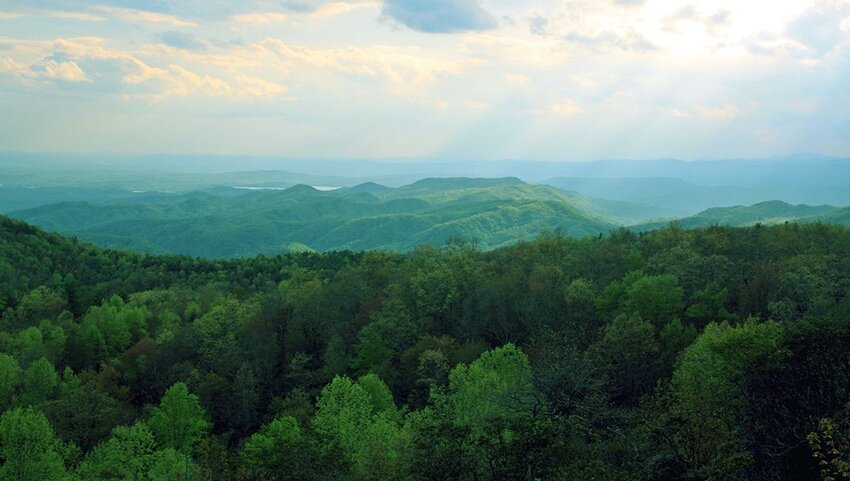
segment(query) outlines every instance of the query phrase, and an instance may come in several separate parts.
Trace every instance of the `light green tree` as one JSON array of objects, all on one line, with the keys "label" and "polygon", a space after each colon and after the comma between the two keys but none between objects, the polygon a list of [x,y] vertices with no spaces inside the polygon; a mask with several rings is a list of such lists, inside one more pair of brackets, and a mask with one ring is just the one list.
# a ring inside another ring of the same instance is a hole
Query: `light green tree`
[{"label": "light green tree", "polygon": [[0,455],[4,461],[0,469],[0,480],[19,481],[56,481],[68,479],[62,453],[66,450],[59,439],[55,436],[51,427],[44,415],[31,409],[15,408],[4,413],[0,419]]},{"label": "light green tree", "polygon": [[182,454],[190,455],[195,447],[208,433],[212,425],[207,419],[206,414],[200,404],[197,396],[189,392],[187,387],[184,383],[178,382],[168,389],[161,399],[160,405],[153,410],[149,422],[149,426],[160,446],[173,449]]},{"label": "light green tree", "polygon": [[28,367],[24,372],[23,377],[23,383],[22,402],[26,405],[31,405],[40,403],[49,399],[55,394],[58,384],[59,378],[52,364],[43,357]]},{"label": "light green tree", "polygon": [[139,422],[130,427],[120,426],[114,429],[110,438],[93,449],[80,464],[76,472],[80,478],[89,481],[105,481],[109,480],[146,481],[188,480],[197,470],[189,456],[177,452],[171,448],[159,450],[152,432],[145,423]]},{"label": "light green tree", "polygon": [[295,418],[288,416],[283,416],[275,419],[249,438],[246,442],[242,451],[242,458],[248,471],[264,479],[292,479],[297,472],[300,464],[299,455],[299,450],[303,449],[301,430]]},{"label": "light green tree", "polygon": [[376,377],[366,377],[363,383],[356,383],[346,377],[337,377],[323,389],[317,401],[317,411],[313,421],[313,427],[318,433],[339,448],[352,467],[352,473],[356,479],[404,479],[408,475],[404,455],[408,438],[405,431],[399,423],[394,407],[387,406],[389,389]]}]

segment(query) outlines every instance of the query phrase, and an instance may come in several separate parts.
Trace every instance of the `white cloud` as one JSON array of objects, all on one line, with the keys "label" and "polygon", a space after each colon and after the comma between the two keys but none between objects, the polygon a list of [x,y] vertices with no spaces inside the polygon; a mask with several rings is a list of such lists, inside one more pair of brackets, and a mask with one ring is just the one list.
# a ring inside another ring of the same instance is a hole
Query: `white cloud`
[{"label": "white cloud", "polygon": [[530,109],[526,112],[536,115],[542,115],[560,117],[573,117],[586,113],[585,109],[576,104],[572,99],[566,99],[552,104],[544,108]]},{"label": "white cloud", "polygon": [[263,13],[258,13],[242,14],[231,17],[236,23],[252,25],[263,25],[285,21],[289,17],[287,14],[276,12],[267,12]]},{"label": "white cloud", "polygon": [[252,97],[270,98],[279,97],[288,91],[287,87],[281,84],[262,79],[263,78],[241,75],[236,77],[237,86],[238,86],[237,92],[245,96]]},{"label": "white cloud", "polygon": [[58,80],[70,82],[79,82],[89,80],[88,76],[76,62],[72,61],[58,61],[50,59],[46,59],[30,64],[22,63],[10,58],[0,58],[0,73],[16,77],[24,81],[33,80]]},{"label": "white cloud", "polygon": [[55,18],[67,19],[72,20],[90,22],[101,22],[107,19],[104,17],[84,12],[64,11],[45,11],[43,15]]},{"label": "white cloud", "polygon": [[739,107],[734,104],[730,103],[725,105],[717,107],[703,107],[699,109],[699,113],[705,118],[719,120],[724,120],[733,118],[739,115],[740,111]]},{"label": "white cloud", "polygon": [[89,79],[86,74],[76,62],[70,61],[59,62],[52,60],[48,60],[44,62],[44,77],[49,78],[73,82],[85,81]]},{"label": "white cloud", "polygon": [[579,107],[576,103],[571,100],[569,100],[551,105],[548,110],[551,114],[559,116],[569,117],[578,115],[583,113],[586,111],[581,107]]},{"label": "white cloud", "polygon": [[383,5],[379,2],[373,1],[365,1],[363,2],[333,2],[322,5],[314,11],[310,13],[310,16],[317,17],[335,16],[347,13],[353,11],[366,8],[379,9]]},{"label": "white cloud", "polygon": [[511,85],[519,87],[526,88],[531,84],[531,79],[528,75],[513,73],[505,73],[504,76],[506,82]]},{"label": "white cloud", "polygon": [[175,16],[162,13],[140,10],[107,6],[99,6],[98,10],[112,17],[128,23],[147,23],[168,25],[174,27],[198,27],[200,24]]}]

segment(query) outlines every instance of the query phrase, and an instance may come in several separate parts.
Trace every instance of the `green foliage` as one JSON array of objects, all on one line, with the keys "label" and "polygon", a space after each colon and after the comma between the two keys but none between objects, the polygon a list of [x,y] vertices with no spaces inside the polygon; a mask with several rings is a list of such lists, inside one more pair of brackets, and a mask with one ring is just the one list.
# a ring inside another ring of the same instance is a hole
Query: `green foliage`
[{"label": "green foliage", "polygon": [[659,276],[648,276],[642,277],[629,286],[625,293],[624,308],[627,313],[639,316],[643,319],[652,323],[656,326],[661,326],[680,315],[683,307],[683,289],[679,287],[677,277],[670,275],[663,275]]},{"label": "green foliage", "polygon": [[0,479],[20,481],[57,481],[69,479],[62,456],[67,450],[55,436],[47,419],[42,414],[30,409],[17,408],[5,412],[0,419],[0,456],[3,460],[0,470]]},{"label": "green foliage", "polygon": [[672,404],[668,411],[682,427],[669,438],[672,447],[684,462],[692,476],[722,479],[745,479],[746,470],[753,461],[741,429],[745,421],[744,416],[749,407],[744,381],[749,370],[756,366],[766,366],[782,362],[789,355],[782,345],[782,327],[776,322],[760,323],[754,320],[749,320],[742,325],[710,324],[684,354],[683,358],[672,379]]},{"label": "green foliage", "polygon": [[394,414],[395,406],[385,406],[388,390],[377,377],[368,376],[356,383],[347,378],[337,377],[323,389],[317,401],[317,410],[312,424],[318,434],[328,440],[331,446],[337,445],[350,465],[357,479],[401,479],[405,469],[403,457],[407,437]]},{"label": "green foliage", "polygon": [[53,366],[48,360],[41,358],[25,370],[23,374],[23,386],[21,400],[22,404],[27,405],[35,405],[46,401],[54,396],[58,385],[59,377]]},{"label": "green foliage", "polygon": [[486,352],[470,365],[461,364],[454,368],[449,375],[449,384],[445,395],[438,396],[436,403],[447,403],[455,424],[460,426],[480,429],[489,422],[508,418],[531,409],[534,403],[531,365],[523,352],[511,343],[502,347]]},{"label": "green foliage", "polygon": [[642,396],[651,392],[660,376],[662,367],[659,356],[661,349],[652,324],[638,317],[622,315],[604,327],[602,337],[589,350],[589,354],[601,371],[606,377],[611,395],[617,401],[626,404],[633,404]]},{"label": "green foliage", "polygon": [[305,471],[307,461],[303,457],[305,452],[308,448],[299,426],[295,418],[288,416],[283,416],[275,419],[263,427],[246,441],[241,453],[248,472],[261,479],[278,480],[295,479]]},{"label": "green foliage", "polygon": [[[673,227],[639,235],[625,230],[578,240],[551,231],[535,240],[492,251],[478,251],[475,242],[455,239],[443,247],[421,247],[406,255],[378,252],[307,253],[218,261],[106,251],[0,217],[0,296],[6,305],[0,337],[0,401],[9,421],[0,426],[0,439],[22,439],[21,424],[44,434],[47,457],[31,456],[35,465],[0,457],[0,469],[64,473],[66,465],[76,479],[337,480],[401,479],[483,481],[549,479],[816,479],[820,470],[806,436],[812,432],[840,443],[844,435],[818,423],[824,418],[846,423],[839,413],[850,398],[850,229],[816,224],[735,229],[715,227],[692,231]],[[460,194],[488,202],[535,190],[497,182]],[[398,194],[393,203],[419,194],[438,204],[455,202],[445,189],[464,182],[443,183],[440,196],[428,182]]]},{"label": "green foliage", "polygon": [[242,195],[176,197],[164,205],[140,203],[101,205],[80,202],[51,205],[14,213],[17,217],[40,226],[110,247],[161,253],[167,252],[206,257],[234,257],[255,254],[287,254],[313,250],[372,249],[410,250],[421,244],[442,244],[452,238],[477,239],[484,248],[498,247],[523,239],[532,238],[545,228],[556,226],[572,236],[594,235],[614,228],[608,216],[588,199],[565,194],[552,187],[526,184],[516,179],[426,179],[404,187],[367,193],[345,190],[321,192],[307,186],[298,186],[279,192],[254,192]]},{"label": "green foliage", "polygon": [[160,446],[167,448],[172,448],[178,452],[186,455],[191,454],[200,441],[207,435],[211,426],[203,409],[200,405],[196,395],[189,393],[187,386],[183,383],[176,383],[165,392],[159,406],[154,409],[149,420],[149,425]]},{"label": "green foliage", "polygon": [[147,321],[149,314],[146,309],[125,304],[124,300],[118,296],[113,296],[98,307],[92,307],[83,319],[79,329],[79,343],[83,346],[88,364],[94,364],[113,357],[127,349],[133,341],[141,338],[147,335]]},{"label": "green foliage", "polygon": [[10,407],[20,385],[22,381],[22,371],[18,363],[14,357],[4,353],[0,353],[0,410],[4,411]]},{"label": "green foliage", "polygon": [[153,481],[181,480],[186,481],[194,479],[197,468],[189,457],[170,448],[158,449],[152,431],[142,422],[129,427],[121,426],[115,428],[110,438],[93,449],[80,464],[76,472],[82,479],[94,481],[106,480]]}]

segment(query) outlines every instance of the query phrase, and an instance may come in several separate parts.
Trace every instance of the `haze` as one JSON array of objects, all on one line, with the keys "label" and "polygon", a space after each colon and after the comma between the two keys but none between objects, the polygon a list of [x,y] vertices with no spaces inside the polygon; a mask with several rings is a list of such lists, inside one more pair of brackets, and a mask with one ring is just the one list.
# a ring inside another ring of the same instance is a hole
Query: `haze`
[{"label": "haze", "polygon": [[679,2],[666,0],[626,1],[399,0],[331,2],[316,0],[213,2],[186,0],[137,1],[0,0],[0,145],[5,151],[235,154],[291,157],[576,160],[607,158],[738,158],[813,152],[835,156],[850,155],[850,1],[836,0]]}]

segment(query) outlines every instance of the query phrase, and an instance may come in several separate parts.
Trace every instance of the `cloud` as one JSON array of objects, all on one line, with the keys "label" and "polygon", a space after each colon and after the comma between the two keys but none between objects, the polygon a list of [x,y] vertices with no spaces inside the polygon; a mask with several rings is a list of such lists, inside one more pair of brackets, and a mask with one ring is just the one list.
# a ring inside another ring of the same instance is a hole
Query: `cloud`
[{"label": "cloud", "polygon": [[252,13],[236,15],[232,17],[234,21],[241,24],[256,25],[264,25],[272,23],[281,22],[287,19],[289,15],[278,12],[264,12],[262,13]]},{"label": "cloud", "polygon": [[635,7],[643,5],[647,1],[645,0],[613,0],[614,3],[618,5],[629,7]]},{"label": "cloud", "polygon": [[[0,58],[0,73],[16,77],[33,86],[31,80],[60,80],[68,82],[90,81],[91,86],[87,90],[122,94],[126,99],[135,98],[158,100],[176,96],[206,96],[239,99],[262,98],[277,98],[287,92],[287,87],[278,82],[243,73],[227,77],[226,73],[202,73],[173,61],[175,54],[166,66],[158,66],[140,56],[145,52],[133,53],[107,48],[101,38],[81,37],[48,41],[37,41],[10,39],[0,39],[0,48],[11,55],[41,59],[28,62],[20,59]],[[88,73],[83,70],[85,64],[93,69]]]},{"label": "cloud", "polygon": [[108,47],[105,39],[91,37],[74,38],[37,41],[0,38],[0,50],[6,57],[0,70],[4,76],[16,78],[33,90],[41,87],[31,80],[89,80],[83,89],[90,92],[156,100],[183,96],[216,97],[236,99],[279,98],[289,94],[289,83],[300,89],[344,89],[343,82],[363,88],[363,85],[373,86],[376,94],[391,94],[425,105],[439,104],[438,96],[429,92],[429,86],[448,78],[456,76],[472,61],[435,57],[418,47],[377,46],[334,48],[318,48],[288,43],[274,38],[238,45],[219,46],[213,43],[206,43],[204,49],[188,49],[164,43],[147,44],[136,50],[128,51]]},{"label": "cloud", "polygon": [[241,90],[245,95],[253,97],[261,97],[270,98],[277,97],[283,94],[288,90],[286,86],[257,77],[242,75],[236,77],[237,84],[240,86]]},{"label": "cloud", "polygon": [[836,5],[830,8],[814,9],[801,16],[789,25],[787,32],[790,37],[804,45],[810,52],[819,57],[827,53],[837,46],[845,37],[845,32],[842,31],[842,20],[850,11],[850,5]]},{"label": "cloud", "polygon": [[29,65],[21,63],[9,58],[0,58],[0,73],[5,73],[19,78],[23,80],[57,80],[69,82],[80,82],[89,80],[88,76],[76,62],[72,61],[59,61],[51,59],[45,59],[40,62]]},{"label": "cloud", "polygon": [[649,51],[656,50],[657,46],[653,44],[650,40],[633,30],[622,33],[611,31],[606,31],[590,34],[574,32],[564,35],[563,39],[571,43],[579,44],[590,48],[596,50],[612,46],[627,51]]},{"label": "cloud", "polygon": [[527,75],[512,73],[506,73],[504,76],[506,82],[511,85],[524,88],[528,87],[531,83],[531,78]]},{"label": "cloud", "polygon": [[568,100],[563,102],[554,104],[549,107],[548,112],[554,115],[566,117],[569,117],[581,114],[585,112],[585,110],[577,105],[573,100]]},{"label": "cloud", "polygon": [[728,25],[731,19],[731,11],[727,9],[708,10],[708,13],[699,9],[693,4],[688,4],[662,20],[665,29],[669,32],[680,32],[689,22],[701,25],[705,32],[710,33],[714,32],[719,28]]},{"label": "cloud", "polygon": [[381,8],[382,4],[377,1],[370,1],[355,2],[330,2],[322,5],[310,13],[310,15],[315,17],[332,16],[343,14],[355,10],[363,8]]},{"label": "cloud", "polygon": [[77,63],[70,61],[58,62],[54,60],[46,60],[43,64],[43,72],[42,76],[46,78],[56,79],[73,82],[76,82],[88,80],[87,76]]},{"label": "cloud", "polygon": [[548,30],[549,22],[549,18],[539,15],[534,15],[529,20],[529,29],[532,34],[538,35],[545,36],[549,34]]},{"label": "cloud", "polygon": [[697,118],[711,120],[728,120],[739,116],[740,112],[740,108],[734,103],[729,103],[719,106],[702,106],[692,109],[670,108],[666,110],[675,117],[685,119]]},{"label": "cloud", "polygon": [[89,22],[100,22],[107,20],[102,16],[94,15],[89,13],[68,11],[48,11],[43,14],[55,18],[59,18]]},{"label": "cloud", "polygon": [[145,10],[141,10],[108,6],[101,6],[97,9],[103,12],[128,23],[147,23],[168,25],[174,27],[199,27],[197,23],[184,19],[174,15]]},{"label": "cloud", "polygon": [[704,118],[720,120],[729,119],[739,116],[740,108],[736,105],[731,103],[718,107],[703,107],[699,109],[699,112]]},{"label": "cloud", "polygon": [[585,113],[585,109],[579,106],[571,99],[567,99],[555,103],[545,108],[529,110],[526,112],[536,115],[547,115],[559,117],[572,117],[583,114]]},{"label": "cloud", "polygon": [[414,30],[430,33],[455,33],[459,32],[488,30],[496,27],[498,23],[495,17],[483,8],[479,0],[385,0],[382,12],[385,17],[390,18]]},{"label": "cloud", "polygon": [[203,42],[197,39],[193,36],[179,31],[168,31],[161,34],[159,38],[165,44],[177,48],[188,50],[203,50],[207,47]]}]

